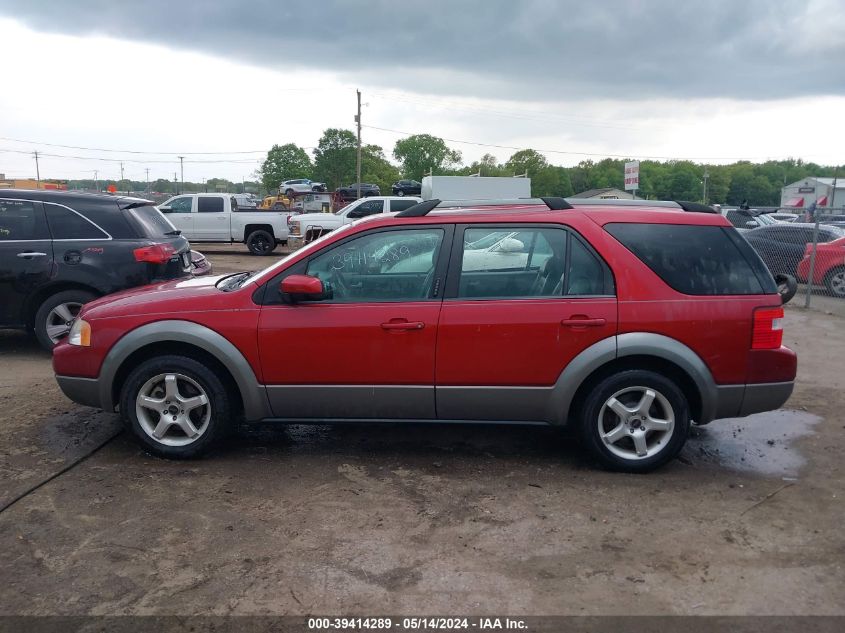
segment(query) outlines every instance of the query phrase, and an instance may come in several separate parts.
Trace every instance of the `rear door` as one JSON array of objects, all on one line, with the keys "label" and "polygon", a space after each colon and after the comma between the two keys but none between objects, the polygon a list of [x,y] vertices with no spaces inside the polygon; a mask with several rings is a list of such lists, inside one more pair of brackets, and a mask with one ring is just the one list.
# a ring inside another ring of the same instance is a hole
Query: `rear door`
[{"label": "rear door", "polygon": [[[434,419],[435,347],[441,302],[439,277],[445,272],[444,244],[450,243],[451,227],[427,225],[372,230],[333,244],[274,279],[267,288],[258,331],[262,373],[274,415],[287,418],[323,418]],[[319,277],[332,295],[324,300],[291,303],[279,296],[278,286],[283,276],[294,273]]]},{"label": "rear door", "polygon": [[457,228],[438,333],[436,381],[437,414],[440,419],[547,421],[550,391],[569,362],[585,348],[617,332],[617,304],[610,269],[578,235],[560,226],[474,225]]},{"label": "rear door", "polygon": [[42,204],[39,202],[0,198],[0,326],[25,326],[26,315],[24,311],[27,300],[38,288],[50,280],[53,266],[53,252]]},{"label": "rear door", "polygon": [[226,207],[226,199],[220,195],[210,196],[198,195],[196,199],[196,211],[194,215],[194,232],[198,241],[228,241],[232,237],[229,224],[230,214]]}]

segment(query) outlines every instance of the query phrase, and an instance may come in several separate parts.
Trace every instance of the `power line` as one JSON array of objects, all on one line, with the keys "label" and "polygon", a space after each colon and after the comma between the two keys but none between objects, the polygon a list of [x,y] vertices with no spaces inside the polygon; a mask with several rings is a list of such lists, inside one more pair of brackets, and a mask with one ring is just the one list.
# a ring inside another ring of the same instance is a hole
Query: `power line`
[{"label": "power line", "polygon": [[[144,159],[108,158],[89,156],[82,156],[58,154],[38,152],[40,157],[45,157],[60,158],[78,160],[90,160],[117,163],[126,162],[142,164],[162,163],[163,164],[179,164],[179,160]],[[257,159],[213,159],[185,160],[184,163],[253,163]],[[2,152],[31,155],[31,151],[6,148],[0,148],[0,152]]]},{"label": "power line", "polygon": [[28,144],[62,148],[67,149],[75,149],[89,151],[95,151],[112,153],[133,154],[160,155],[171,155],[175,156],[182,155],[218,155],[267,153],[267,149],[261,150],[225,151],[173,152],[161,152],[133,150],[123,150],[104,148],[96,148],[81,146],[67,145],[26,140],[4,137],[0,137],[0,140]]},{"label": "power line", "polygon": [[[533,149],[537,152],[555,154],[609,158],[630,158],[635,157],[643,159],[663,160],[767,160],[771,157],[695,157],[662,156],[644,155],[635,153],[629,154],[594,153],[570,151],[521,146],[512,146],[440,137],[445,141],[462,144],[500,149],[517,150]],[[412,136],[419,133],[415,133],[367,125],[361,127],[397,134],[403,136]]]}]

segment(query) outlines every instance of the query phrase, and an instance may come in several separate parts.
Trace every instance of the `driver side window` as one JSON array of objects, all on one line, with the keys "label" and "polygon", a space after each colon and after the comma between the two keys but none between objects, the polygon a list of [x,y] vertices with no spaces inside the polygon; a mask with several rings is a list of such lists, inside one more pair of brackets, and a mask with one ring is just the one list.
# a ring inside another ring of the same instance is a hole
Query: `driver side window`
[{"label": "driver side window", "polygon": [[429,297],[435,276],[435,269],[444,234],[443,229],[406,229],[367,234],[340,244],[316,256],[309,261],[306,274],[320,279],[326,288],[331,290],[331,302],[377,302],[425,300]]},{"label": "driver side window", "polygon": [[191,213],[192,207],[192,197],[180,197],[173,200],[169,203],[171,213]]}]

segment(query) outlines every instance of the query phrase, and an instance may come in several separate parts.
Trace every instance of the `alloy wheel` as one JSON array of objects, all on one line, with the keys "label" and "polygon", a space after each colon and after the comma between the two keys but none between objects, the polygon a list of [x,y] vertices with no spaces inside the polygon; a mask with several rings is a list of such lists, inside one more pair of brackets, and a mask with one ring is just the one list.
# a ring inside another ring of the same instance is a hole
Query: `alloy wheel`
[{"label": "alloy wheel", "polygon": [[48,314],[46,324],[46,332],[51,341],[54,345],[67,336],[74,320],[77,316],[83,304],[78,302],[65,302],[54,307]]},{"label": "alloy wheel", "polygon": [[198,440],[208,428],[211,417],[210,399],[200,384],[193,379],[181,373],[163,373],[155,376],[146,381],[138,392],[135,410],[139,425],[144,432],[155,441],[165,446],[185,446]]},{"label": "alloy wheel", "polygon": [[609,451],[621,458],[628,460],[640,460],[652,457],[661,451],[668,445],[675,428],[675,414],[666,396],[651,387],[635,386],[620,390],[607,399],[599,412],[597,421],[599,436]]}]

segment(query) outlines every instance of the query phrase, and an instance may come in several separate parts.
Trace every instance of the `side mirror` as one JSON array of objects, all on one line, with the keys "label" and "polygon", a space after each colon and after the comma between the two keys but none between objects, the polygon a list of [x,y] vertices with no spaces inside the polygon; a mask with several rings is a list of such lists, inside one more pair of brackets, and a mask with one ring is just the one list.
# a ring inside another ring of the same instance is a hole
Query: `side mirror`
[{"label": "side mirror", "polygon": [[161,205],[157,208],[163,213],[170,213],[173,211],[172,210],[171,206],[167,205]]},{"label": "side mirror", "polygon": [[284,294],[291,296],[294,299],[315,301],[329,298],[320,279],[306,275],[289,275],[280,283],[280,291]]}]

